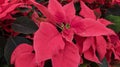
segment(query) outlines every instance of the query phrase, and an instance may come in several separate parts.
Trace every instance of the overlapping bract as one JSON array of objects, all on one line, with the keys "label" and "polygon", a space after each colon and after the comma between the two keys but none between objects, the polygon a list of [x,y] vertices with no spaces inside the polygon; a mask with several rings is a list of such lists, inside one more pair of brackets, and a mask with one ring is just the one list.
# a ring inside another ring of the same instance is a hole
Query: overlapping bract
[{"label": "overlapping bract", "polygon": [[20,2],[16,0],[8,1],[10,0],[1,0],[0,3],[0,19],[6,18],[8,15],[10,19],[11,16],[8,14],[11,14],[12,10],[13,11],[20,6],[24,4],[25,3]]},{"label": "overlapping bract", "polygon": [[[16,67],[26,67],[29,63],[31,64],[30,67],[35,67],[39,66],[42,67],[44,66],[44,62],[50,59],[51,59],[53,67],[76,67],[84,61],[83,58],[92,62],[101,63],[102,59],[106,57],[108,62],[112,61],[111,60],[112,54],[114,54],[114,59],[120,60],[120,52],[119,54],[120,48],[120,43],[119,39],[115,33],[114,32],[114,31],[106,27],[107,26],[112,23],[102,18],[97,18],[95,15],[93,10],[92,10],[88,7],[86,5],[83,1],[80,1],[81,12],[80,10],[79,15],[80,16],[75,15],[76,13],[75,14],[74,2],[72,1],[63,6],[56,0],[49,0],[49,2],[48,7],[45,7],[45,6],[38,3],[33,0],[30,0],[32,4],[38,8],[38,10],[40,10],[46,18],[47,19],[46,22],[40,22],[39,29],[35,32],[33,40],[33,47],[27,44],[23,44],[17,47],[13,53],[11,57],[12,64],[15,64]],[[116,40],[117,41],[112,40],[112,35]],[[93,2],[93,0],[91,0],[88,2]],[[32,51],[35,51],[35,53],[32,53]],[[24,49],[27,48],[29,49]],[[24,60],[19,60],[22,59]],[[84,0],[86,1],[88,0]]]}]

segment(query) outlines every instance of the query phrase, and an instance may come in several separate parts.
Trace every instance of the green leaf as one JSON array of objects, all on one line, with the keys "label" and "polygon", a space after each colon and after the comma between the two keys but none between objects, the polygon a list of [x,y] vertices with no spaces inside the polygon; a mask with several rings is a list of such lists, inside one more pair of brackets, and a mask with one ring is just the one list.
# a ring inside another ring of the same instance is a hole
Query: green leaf
[{"label": "green leaf", "polygon": [[99,67],[108,67],[108,63],[105,57],[100,65],[99,63]]},{"label": "green leaf", "polygon": [[25,38],[23,37],[15,36],[17,37],[12,37],[8,38],[7,42],[4,49],[4,56],[8,64],[10,64],[10,61],[11,55],[14,50],[18,45],[22,43],[26,43],[31,44],[31,42]]},{"label": "green leaf", "polygon": [[120,16],[118,16],[110,15],[106,17],[106,19],[114,23],[115,24],[108,26],[111,28],[116,32],[120,32]]},{"label": "green leaf", "polygon": [[22,16],[18,18],[17,18],[13,24],[12,25],[12,29],[17,32],[25,34],[33,34],[38,28],[38,26],[33,22],[35,21],[33,21],[29,18],[26,16]]}]

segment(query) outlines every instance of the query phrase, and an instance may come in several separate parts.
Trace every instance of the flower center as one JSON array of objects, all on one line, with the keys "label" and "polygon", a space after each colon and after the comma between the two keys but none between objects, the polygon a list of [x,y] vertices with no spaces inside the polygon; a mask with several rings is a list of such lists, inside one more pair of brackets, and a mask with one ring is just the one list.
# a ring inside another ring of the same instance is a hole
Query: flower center
[{"label": "flower center", "polygon": [[62,23],[61,24],[57,24],[57,28],[60,32],[64,30],[65,29],[70,29],[70,24],[66,23],[67,24]]},{"label": "flower center", "polygon": [[62,30],[67,29],[71,28],[70,27],[70,24],[67,23],[67,24],[62,23],[60,26]]}]

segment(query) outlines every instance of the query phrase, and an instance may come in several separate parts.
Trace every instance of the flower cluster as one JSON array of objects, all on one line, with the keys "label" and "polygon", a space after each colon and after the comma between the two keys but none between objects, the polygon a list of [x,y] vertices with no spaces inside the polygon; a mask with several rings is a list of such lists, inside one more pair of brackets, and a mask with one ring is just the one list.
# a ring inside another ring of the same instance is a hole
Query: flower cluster
[{"label": "flower cluster", "polygon": [[[86,63],[87,60],[88,66],[92,63],[101,64],[104,59],[106,59],[108,64],[109,64],[114,60],[120,60],[120,42],[119,37],[116,32],[115,32],[110,28],[108,28],[108,26],[114,24],[103,17],[104,12],[101,11],[101,7],[91,6],[93,4],[97,5],[109,6],[113,6],[114,4],[118,4],[119,6],[120,1],[118,0],[51,0],[43,2],[38,2],[34,0],[1,0],[0,3],[0,27],[7,32],[7,37],[10,36],[17,36],[21,35],[21,32],[15,32],[16,29],[8,28],[8,26],[11,26],[16,20],[16,15],[19,16],[29,16],[34,22],[37,26],[38,27],[37,31],[34,32],[36,33],[32,33],[33,37],[30,37],[30,35],[25,35],[25,38],[32,40],[33,44],[22,43],[17,46],[12,53],[11,58],[11,64],[13,64],[17,67],[44,67],[46,62],[46,61],[50,60],[52,65],[52,67],[77,67],[81,65]],[[27,10],[22,12],[19,8],[26,8]],[[80,10],[76,10],[75,3],[80,4],[76,7]],[[15,24],[19,27],[21,27],[22,26]]]}]

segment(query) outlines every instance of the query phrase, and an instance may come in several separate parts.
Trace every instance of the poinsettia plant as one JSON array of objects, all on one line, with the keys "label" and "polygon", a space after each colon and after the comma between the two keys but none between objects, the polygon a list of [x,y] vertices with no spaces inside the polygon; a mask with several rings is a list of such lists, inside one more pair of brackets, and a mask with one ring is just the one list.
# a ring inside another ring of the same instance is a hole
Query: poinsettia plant
[{"label": "poinsettia plant", "polygon": [[113,67],[113,65],[118,65],[119,67],[120,57],[120,0],[0,0],[0,67]]}]

